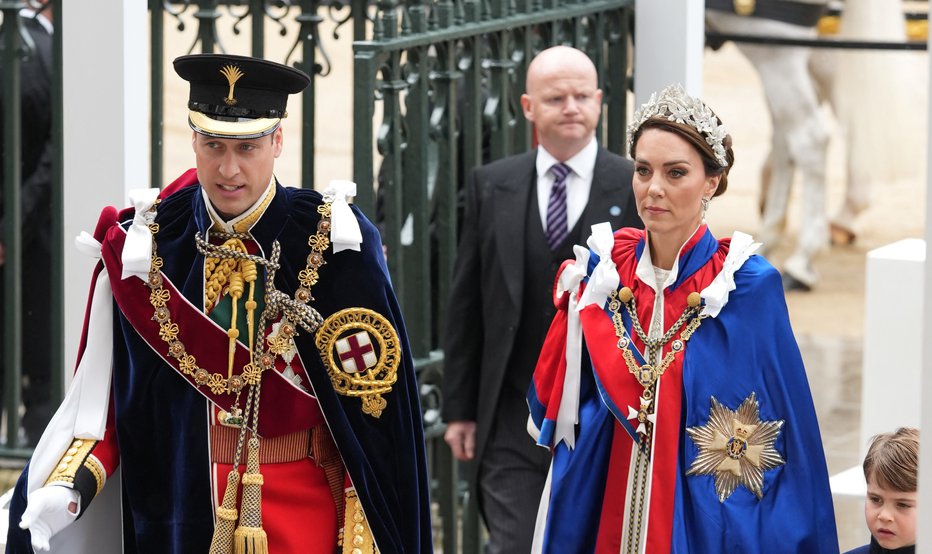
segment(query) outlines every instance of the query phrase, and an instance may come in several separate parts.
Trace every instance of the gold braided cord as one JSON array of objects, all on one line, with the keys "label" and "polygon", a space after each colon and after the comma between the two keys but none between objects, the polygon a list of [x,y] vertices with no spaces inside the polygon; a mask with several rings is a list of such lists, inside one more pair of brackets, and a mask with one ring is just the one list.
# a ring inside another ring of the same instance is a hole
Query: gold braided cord
[{"label": "gold braided cord", "polygon": [[209,554],[229,554],[232,550],[232,544],[238,513],[235,507],[239,481],[239,473],[235,464],[227,476],[227,485],[221,507],[217,509],[217,517],[210,547]]},{"label": "gold braided cord", "polygon": [[[269,260],[249,254],[242,240],[252,238],[242,233],[217,233],[225,240],[223,245],[212,245],[196,233],[195,242],[199,252],[205,256],[205,274],[212,288],[227,286],[233,302],[233,323],[230,330],[231,348],[235,348],[236,305],[244,293],[245,283],[249,283],[249,295],[246,304],[250,338],[251,361],[242,370],[241,375],[232,375],[232,360],[228,366],[228,377],[200,368],[194,355],[189,354],[180,338],[180,328],[173,321],[168,305],[172,293],[164,285],[164,277],[161,272],[164,261],[157,253],[156,237],[160,226],[154,223],[149,226],[152,236],[152,255],[147,283],[150,289],[149,301],[154,311],[153,319],[159,323],[161,339],[168,344],[168,355],[178,360],[178,368],[183,374],[193,376],[197,386],[207,386],[215,394],[237,394],[234,405],[238,406],[240,393],[245,385],[255,385],[249,388],[233,462],[222,504],[217,510],[217,520],[209,552],[213,554],[267,554],[267,540],[261,526],[261,487],[263,481],[258,462],[259,441],[257,433],[262,372],[274,367],[276,353],[266,349],[259,335],[273,321],[281,315],[280,336],[269,337],[269,344],[293,339],[299,326],[313,333],[324,321],[318,312],[306,304],[313,298],[310,289],[317,281],[319,268],[325,264],[323,253],[329,247],[330,205],[328,201],[317,208],[321,217],[315,234],[309,237],[308,244],[311,248],[306,268],[299,273],[300,285],[292,298],[274,288],[274,276],[279,268],[280,244],[275,240]],[[237,518],[237,495],[240,478],[239,468],[247,430],[251,433],[248,468],[243,477],[243,507],[240,526],[234,530]],[[266,267],[265,278],[266,304],[256,329],[252,326],[253,315],[257,307],[255,299],[255,283],[258,279],[258,264]],[[218,297],[205,296],[211,307]],[[158,199],[150,209],[154,212],[159,203]]]},{"label": "gold braided cord", "polygon": [[[256,266],[249,267],[250,262],[265,264],[265,307],[259,319],[258,330],[260,334],[277,316],[282,316],[278,334],[263,342],[257,335],[253,343],[252,317],[247,317],[250,327],[250,349],[252,362],[243,369],[242,378],[249,388],[233,462],[230,480],[237,478],[247,431],[251,432],[247,460],[247,467],[243,477],[243,498],[239,524],[234,530],[227,520],[218,521],[211,547],[212,554],[216,546],[218,554],[268,554],[267,536],[262,528],[261,511],[261,487],[264,481],[259,469],[259,454],[260,442],[257,434],[262,372],[272,368],[277,354],[273,345],[292,340],[297,333],[295,323],[313,333],[323,321],[319,313],[306,304],[311,300],[310,285],[299,276],[302,286],[295,291],[293,300],[274,287],[275,274],[279,268],[280,244],[274,241],[269,261],[229,249],[220,249],[202,240],[198,234],[195,238],[201,252],[233,257],[241,261],[242,280],[250,284],[250,291],[246,306],[248,316],[255,311],[254,288],[258,275]],[[313,251],[308,257],[308,266],[300,274],[315,273],[323,263],[323,250],[315,250],[313,246],[328,243],[330,202],[317,209],[323,218],[318,224],[317,233],[308,239]],[[225,495],[218,513],[236,516],[236,494]],[[239,405],[239,392],[234,403]]]},{"label": "gold braided cord", "polygon": [[257,264],[251,260],[242,260],[240,264],[243,280],[249,284],[249,292],[248,299],[245,305],[247,312],[247,321],[249,345],[249,351],[253,353],[255,340],[254,331],[254,320],[257,303],[255,300],[255,285],[258,275]]},{"label": "gold braided cord", "polygon": [[[237,305],[244,292],[244,281],[240,272],[236,271],[231,274],[228,289],[228,294],[231,298],[231,321],[230,326],[227,332],[229,341],[228,356],[228,379],[232,378],[236,345],[239,334],[237,323]],[[250,350],[250,358],[252,353]]]},{"label": "gold braided cord", "polygon": [[[227,283],[233,273],[239,266],[238,260],[218,257],[208,257],[205,261],[205,307],[209,309],[213,307],[222,293],[224,287]],[[227,239],[222,246],[227,249],[233,250],[244,253],[248,252],[241,237],[235,236]]]},{"label": "gold braided cord", "polygon": [[242,507],[239,525],[236,529],[233,536],[234,554],[268,554],[268,548],[267,535],[262,528],[261,505],[261,489],[264,480],[259,470],[259,441],[257,436],[253,435],[249,441],[247,460],[247,469],[242,478],[243,487],[242,494]]}]

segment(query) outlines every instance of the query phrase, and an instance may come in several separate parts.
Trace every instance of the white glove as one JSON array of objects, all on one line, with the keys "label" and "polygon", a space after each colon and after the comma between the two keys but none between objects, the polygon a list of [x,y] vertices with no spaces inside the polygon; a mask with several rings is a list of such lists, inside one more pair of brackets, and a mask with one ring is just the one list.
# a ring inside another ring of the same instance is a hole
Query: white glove
[{"label": "white glove", "polygon": [[33,548],[37,551],[48,551],[50,547],[50,538],[76,520],[78,510],[70,511],[70,504],[79,505],[79,493],[69,488],[59,485],[47,485],[37,490],[30,495],[28,505],[19,524],[20,528],[27,529],[31,532],[31,540]]}]

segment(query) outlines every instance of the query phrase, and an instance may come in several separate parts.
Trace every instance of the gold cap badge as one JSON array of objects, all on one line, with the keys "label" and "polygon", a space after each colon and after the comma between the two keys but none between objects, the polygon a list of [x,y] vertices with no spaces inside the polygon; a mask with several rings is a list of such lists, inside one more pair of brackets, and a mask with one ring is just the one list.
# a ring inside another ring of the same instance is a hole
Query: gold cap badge
[{"label": "gold cap badge", "polygon": [[238,101],[233,97],[235,84],[244,74],[238,66],[228,65],[221,68],[220,73],[227,79],[229,86],[229,91],[228,95],[223,101],[228,105],[235,105]]}]

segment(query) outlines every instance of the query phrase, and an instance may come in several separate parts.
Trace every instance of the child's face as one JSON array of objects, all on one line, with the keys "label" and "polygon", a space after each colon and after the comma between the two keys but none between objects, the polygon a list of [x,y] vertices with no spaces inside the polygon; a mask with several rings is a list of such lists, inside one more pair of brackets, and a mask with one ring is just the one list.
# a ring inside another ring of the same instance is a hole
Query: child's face
[{"label": "child's face", "polygon": [[916,544],[916,534],[917,492],[903,492],[885,488],[878,485],[872,474],[868,480],[867,497],[865,503],[865,514],[866,522],[872,535],[884,549],[895,549]]}]

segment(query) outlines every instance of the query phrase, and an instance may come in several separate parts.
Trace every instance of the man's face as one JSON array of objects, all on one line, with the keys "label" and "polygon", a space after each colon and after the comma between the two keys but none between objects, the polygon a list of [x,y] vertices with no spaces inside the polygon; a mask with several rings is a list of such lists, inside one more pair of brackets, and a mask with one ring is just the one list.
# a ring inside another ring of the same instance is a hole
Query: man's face
[{"label": "man's face", "polygon": [[226,139],[210,137],[194,132],[193,147],[195,153],[198,179],[215,209],[223,217],[228,220],[240,215],[257,202],[267,187],[273,174],[274,160],[281,154],[283,138],[280,128],[270,135],[254,139]]},{"label": "man's face", "polygon": [[521,96],[525,117],[535,125],[539,142],[549,152],[559,159],[567,159],[587,145],[592,138],[600,115],[602,93],[597,87],[595,78],[585,66],[580,68],[562,66],[550,71],[542,72],[542,76],[529,81],[527,94]]}]

